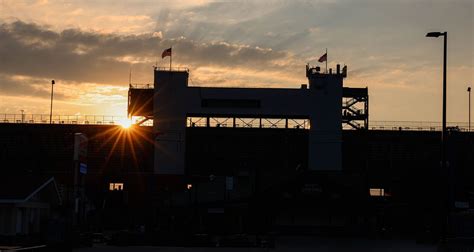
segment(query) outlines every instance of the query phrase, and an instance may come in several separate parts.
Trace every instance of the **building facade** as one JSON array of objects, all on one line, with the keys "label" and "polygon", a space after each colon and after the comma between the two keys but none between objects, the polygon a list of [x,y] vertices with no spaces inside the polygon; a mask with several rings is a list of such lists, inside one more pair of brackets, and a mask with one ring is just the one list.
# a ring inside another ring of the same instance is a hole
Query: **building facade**
[{"label": "building facade", "polygon": [[188,70],[175,71],[155,69],[154,74],[154,128],[156,145],[155,152],[155,173],[160,174],[185,174],[186,127],[269,128],[305,129],[309,131],[308,138],[308,170],[321,171],[341,171],[341,136],[343,79],[346,75],[346,67],[333,73],[323,73],[317,68],[306,67],[308,83],[296,88],[245,88],[211,87],[193,87],[188,85],[189,74]]}]

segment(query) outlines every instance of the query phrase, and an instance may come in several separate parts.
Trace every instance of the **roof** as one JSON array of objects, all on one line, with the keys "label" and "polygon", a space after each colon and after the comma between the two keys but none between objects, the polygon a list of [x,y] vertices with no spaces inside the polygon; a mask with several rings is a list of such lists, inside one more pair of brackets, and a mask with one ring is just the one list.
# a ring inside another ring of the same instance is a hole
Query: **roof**
[{"label": "roof", "polygon": [[48,185],[52,183],[59,198],[60,198],[58,189],[54,179],[54,177],[50,177],[29,175],[13,175],[8,174],[0,176],[0,203],[20,203],[28,201],[32,197],[39,192]]}]

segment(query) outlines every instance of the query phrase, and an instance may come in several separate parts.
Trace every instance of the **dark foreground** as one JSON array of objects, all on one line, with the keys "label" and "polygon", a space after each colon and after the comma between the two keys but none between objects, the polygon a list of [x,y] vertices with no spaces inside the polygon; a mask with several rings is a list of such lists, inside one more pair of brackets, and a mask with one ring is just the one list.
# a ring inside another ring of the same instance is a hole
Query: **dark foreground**
[{"label": "dark foreground", "polygon": [[[73,251],[89,252],[128,251],[164,251],[168,252],[203,251],[220,251],[224,252],[239,251],[323,251],[422,251],[424,252],[439,251],[436,244],[418,244],[414,241],[406,240],[376,240],[341,238],[342,239],[329,238],[301,237],[287,236],[285,237],[279,237],[276,241],[275,248],[241,248],[217,247],[213,248],[205,247],[163,247],[141,246],[118,247],[114,246],[99,245],[89,248],[82,248]],[[473,251],[467,249],[455,251]]]}]

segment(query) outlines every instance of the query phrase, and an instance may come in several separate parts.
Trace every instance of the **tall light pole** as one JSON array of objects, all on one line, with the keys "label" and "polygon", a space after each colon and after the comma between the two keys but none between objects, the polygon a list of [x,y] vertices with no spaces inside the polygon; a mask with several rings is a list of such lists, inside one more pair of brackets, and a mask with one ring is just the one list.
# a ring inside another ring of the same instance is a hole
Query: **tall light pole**
[{"label": "tall light pole", "polygon": [[446,186],[444,191],[445,195],[444,199],[446,200],[444,207],[444,211],[443,216],[445,218],[442,223],[442,238],[446,238],[447,232],[447,221],[450,205],[450,174],[447,169],[446,154],[446,139],[447,135],[446,126],[446,88],[447,50],[447,32],[430,32],[426,34],[426,37],[434,37],[436,38],[440,36],[444,36],[444,43],[443,66],[443,89],[442,120],[441,146],[441,171],[440,175],[447,178]]},{"label": "tall light pole", "polygon": [[53,79],[51,82],[51,98],[50,113],[50,125],[52,122],[52,117],[53,101],[53,94],[55,81]]},{"label": "tall light pole", "polygon": [[469,86],[467,90],[468,94],[468,130],[470,133],[471,123],[471,87]]}]

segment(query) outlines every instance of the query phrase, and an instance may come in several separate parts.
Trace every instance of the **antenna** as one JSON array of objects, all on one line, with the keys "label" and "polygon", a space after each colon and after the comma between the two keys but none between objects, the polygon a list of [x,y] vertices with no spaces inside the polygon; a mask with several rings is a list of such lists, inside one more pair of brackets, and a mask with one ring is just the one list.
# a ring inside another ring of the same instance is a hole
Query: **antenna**
[{"label": "antenna", "polygon": [[129,76],[129,84],[130,88],[132,84],[131,79],[132,81],[132,69],[130,65]]}]

